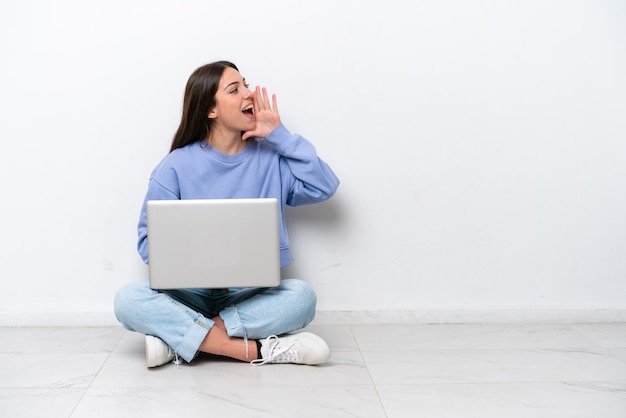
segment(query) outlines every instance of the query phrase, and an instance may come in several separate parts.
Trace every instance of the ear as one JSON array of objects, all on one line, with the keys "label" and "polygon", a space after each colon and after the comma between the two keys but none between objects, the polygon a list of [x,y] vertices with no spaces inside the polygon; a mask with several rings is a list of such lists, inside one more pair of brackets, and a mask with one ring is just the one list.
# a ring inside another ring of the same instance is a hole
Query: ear
[{"label": "ear", "polygon": [[208,114],[208,118],[210,119],[214,119],[217,118],[217,114],[215,110],[216,109],[211,109]]}]

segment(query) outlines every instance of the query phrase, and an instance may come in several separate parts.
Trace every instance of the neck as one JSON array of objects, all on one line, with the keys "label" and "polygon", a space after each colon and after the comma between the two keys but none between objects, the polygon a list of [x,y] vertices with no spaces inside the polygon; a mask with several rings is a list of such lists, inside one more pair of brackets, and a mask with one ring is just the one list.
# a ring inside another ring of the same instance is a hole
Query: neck
[{"label": "neck", "polygon": [[212,131],[207,140],[210,145],[217,150],[225,154],[232,155],[241,152],[245,148],[246,142],[241,139],[241,133],[226,136],[218,131]]}]

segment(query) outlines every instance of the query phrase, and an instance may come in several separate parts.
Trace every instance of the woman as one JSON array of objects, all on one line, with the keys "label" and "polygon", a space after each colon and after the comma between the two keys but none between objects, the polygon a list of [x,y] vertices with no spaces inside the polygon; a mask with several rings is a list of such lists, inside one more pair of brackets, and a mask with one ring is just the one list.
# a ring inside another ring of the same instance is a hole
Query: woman
[{"label": "woman", "polygon": [[[266,89],[257,87],[252,93],[234,63],[219,61],[198,68],[190,77],[186,85],[181,123],[173,139],[170,152],[153,171],[142,208],[138,228],[138,252],[148,264],[146,216],[146,201],[161,199],[262,198],[276,198],[280,202],[281,216],[280,238],[282,267],[289,265],[292,261],[283,213],[285,205],[296,206],[324,201],[334,194],[339,184],[338,179],[326,163],[319,159],[312,144],[299,135],[290,133],[281,123],[275,94],[270,102]],[[329,347],[320,337],[308,332],[288,334],[309,324],[315,316],[316,294],[304,281],[286,278],[275,288],[154,290],[144,283],[130,283],[119,290],[115,298],[115,315],[127,329],[145,334],[147,367],[157,367],[181,356],[188,363],[200,352],[224,356],[257,364],[277,363],[320,364],[329,359]]]}]

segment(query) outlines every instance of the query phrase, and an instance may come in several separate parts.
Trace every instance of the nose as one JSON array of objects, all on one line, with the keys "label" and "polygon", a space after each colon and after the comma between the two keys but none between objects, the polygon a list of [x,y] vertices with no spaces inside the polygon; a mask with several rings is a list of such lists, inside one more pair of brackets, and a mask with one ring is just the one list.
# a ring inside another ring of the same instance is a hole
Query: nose
[{"label": "nose", "polygon": [[253,92],[246,86],[244,86],[244,98],[247,99],[251,98],[253,94]]}]

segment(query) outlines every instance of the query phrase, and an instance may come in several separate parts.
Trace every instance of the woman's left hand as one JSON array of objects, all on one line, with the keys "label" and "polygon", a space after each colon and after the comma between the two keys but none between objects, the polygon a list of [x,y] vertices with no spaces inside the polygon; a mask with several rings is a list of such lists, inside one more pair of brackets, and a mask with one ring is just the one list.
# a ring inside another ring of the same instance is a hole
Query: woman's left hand
[{"label": "woman's left hand", "polygon": [[242,136],[242,140],[245,140],[251,137],[256,137],[265,138],[275,129],[281,124],[280,117],[277,105],[276,95],[272,93],[272,101],[270,102],[266,87],[261,88],[257,86],[252,96],[254,107],[254,113],[256,121],[256,126],[254,130],[245,132]]}]

